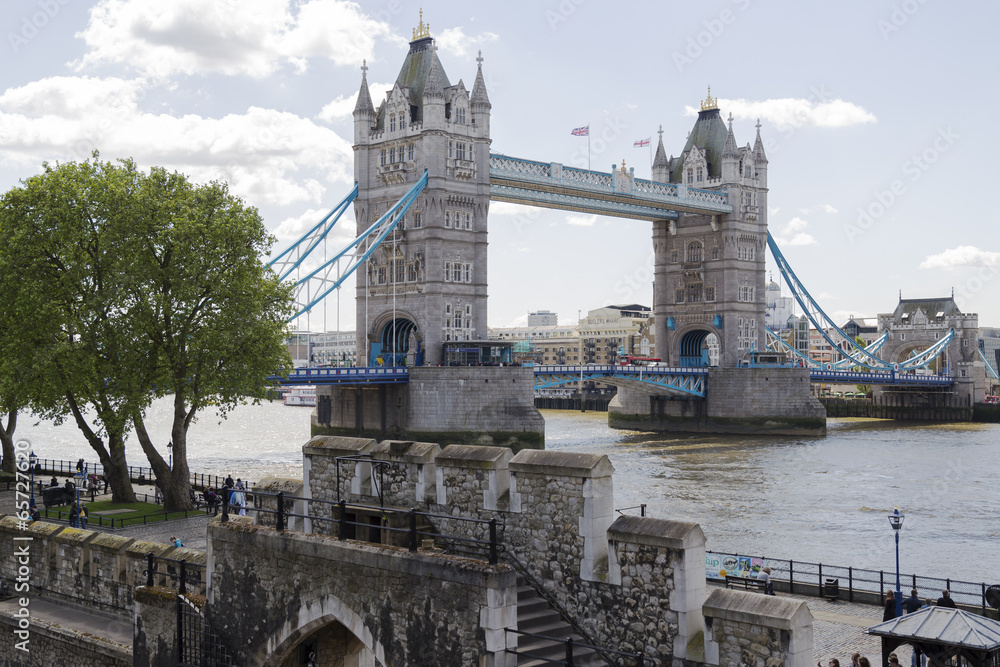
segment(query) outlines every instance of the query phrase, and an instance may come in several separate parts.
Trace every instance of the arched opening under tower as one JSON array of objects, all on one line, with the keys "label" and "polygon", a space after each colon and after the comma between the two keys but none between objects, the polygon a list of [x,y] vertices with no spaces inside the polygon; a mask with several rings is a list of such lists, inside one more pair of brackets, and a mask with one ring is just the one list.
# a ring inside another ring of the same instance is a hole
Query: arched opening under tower
[{"label": "arched opening under tower", "polygon": [[374,664],[373,655],[362,642],[339,621],[327,617],[321,624],[313,623],[290,636],[264,663],[269,667],[299,667],[303,665],[329,665],[333,667],[344,667]]},{"label": "arched opening under tower", "polygon": [[[420,342],[417,337],[417,325],[410,319],[403,317],[397,317],[386,322],[377,334],[377,341],[372,344],[369,365],[374,366],[401,366],[410,364],[415,365],[422,365],[423,359],[423,353]],[[411,351],[411,343],[413,347],[413,357],[412,362],[408,362],[408,356]]]},{"label": "arched opening under tower", "polygon": [[720,350],[718,337],[712,331],[697,329],[685,333],[680,339],[680,367],[706,367],[719,365]]},{"label": "arched opening under tower", "polygon": [[[922,352],[933,345],[933,342],[914,342],[914,343],[898,347],[887,361],[894,364],[898,363],[901,364],[911,357]],[[945,348],[925,366],[914,371],[917,374],[943,374],[947,373],[949,369],[948,350]]]}]

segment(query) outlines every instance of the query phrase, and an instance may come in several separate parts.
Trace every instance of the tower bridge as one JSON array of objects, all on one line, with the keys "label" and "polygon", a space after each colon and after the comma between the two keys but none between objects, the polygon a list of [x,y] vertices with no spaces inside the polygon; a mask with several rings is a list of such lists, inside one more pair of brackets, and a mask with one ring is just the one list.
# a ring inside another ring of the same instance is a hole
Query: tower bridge
[{"label": "tower bridge", "polygon": [[[823,432],[826,411],[810,393],[809,381],[837,372],[862,372],[867,384],[955,388],[955,381],[903,378],[899,371],[925,366],[954,340],[968,341],[967,324],[959,336],[952,327],[928,349],[891,364],[845,335],[844,362],[835,368],[747,367],[747,359],[769,347],[765,318],[765,252],[769,248],[814,326],[825,334],[829,320],[803,287],[768,233],[768,165],[758,121],[754,143],[737,144],[731,113],[726,122],[710,89],[680,154],[667,156],[661,129],[649,180],[640,179],[623,163],[604,173],[491,152],[490,103],[480,53],[471,92],[462,79],[453,84],[443,67],[428,29],[421,23],[392,87],[376,107],[363,68],[354,116],[355,190],[334,209],[338,216],[316,227],[294,247],[315,249],[348,205],[354,206],[358,240],[299,282],[300,312],[306,312],[354,273],[356,280],[357,357],[370,368],[299,371],[288,380],[322,384],[314,433],[366,433],[376,422],[382,429],[433,439],[443,433],[462,433],[465,441],[481,439],[472,433],[493,433],[486,442],[519,441],[528,431],[543,439],[544,422],[533,406],[532,388],[590,378],[620,387],[609,411],[612,425],[683,431],[693,407],[675,397],[700,399],[701,430],[750,428],[756,432]],[[657,354],[666,364],[664,370],[595,369],[449,369],[444,351],[448,345],[486,342],[488,303],[487,259],[488,213],[491,200],[649,221],[654,255],[653,313]],[[710,342],[719,349],[719,368],[708,370],[704,350]],[[282,266],[301,265],[301,253],[287,251]],[[429,435],[430,421],[417,409],[432,413],[440,431]],[[974,359],[963,370],[972,377],[980,371]],[[381,366],[396,368],[390,373],[371,372]],[[977,379],[962,390],[975,393]]]}]

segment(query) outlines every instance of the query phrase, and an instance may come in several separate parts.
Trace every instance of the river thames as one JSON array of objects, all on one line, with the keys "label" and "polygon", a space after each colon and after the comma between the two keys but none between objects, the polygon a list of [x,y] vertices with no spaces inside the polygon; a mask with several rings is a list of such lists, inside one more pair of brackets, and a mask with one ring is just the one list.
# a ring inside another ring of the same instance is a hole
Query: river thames
[{"label": "river thames", "polygon": [[[546,419],[546,449],[606,454],[615,467],[614,488],[616,509],[646,504],[648,516],[699,522],[706,534],[708,550],[891,571],[895,569],[893,534],[886,517],[896,504],[906,517],[900,538],[901,568],[904,572],[976,582],[1000,583],[996,553],[1000,532],[1000,514],[996,510],[1000,472],[1000,424],[902,424],[890,421],[830,420],[826,437],[667,436],[610,430],[605,412],[542,411]],[[301,445],[309,439],[309,408],[291,407],[276,402],[238,408],[222,421],[212,412],[203,413],[189,432],[189,460],[191,470],[255,480],[267,475],[302,477]],[[97,460],[73,423],[56,426],[21,415],[15,438],[28,440],[38,457]],[[166,457],[171,409],[168,400],[159,400],[150,412],[146,426]],[[136,441],[126,449],[131,465],[148,465]]]}]

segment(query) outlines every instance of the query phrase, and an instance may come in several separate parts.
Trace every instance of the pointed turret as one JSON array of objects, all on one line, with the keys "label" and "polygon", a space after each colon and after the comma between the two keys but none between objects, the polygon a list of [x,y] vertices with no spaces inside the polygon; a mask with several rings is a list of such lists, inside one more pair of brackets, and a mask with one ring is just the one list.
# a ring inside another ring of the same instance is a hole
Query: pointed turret
[{"label": "pointed turret", "polygon": [[486,136],[489,136],[490,111],[492,106],[488,96],[482,69],[482,64],[483,60],[481,51],[480,50],[477,57],[478,69],[470,99],[473,125]]},{"label": "pointed turret", "polygon": [[721,166],[722,178],[724,182],[732,183],[738,180],[740,176],[740,154],[735,139],[732,127],[732,114],[730,114],[728,119],[729,123],[728,130],[722,154]]},{"label": "pointed turret", "polygon": [[424,128],[443,128],[445,121],[445,98],[444,89],[436,52],[436,46],[431,45],[431,55],[428,72],[424,83],[422,99]]},{"label": "pointed turret", "polygon": [[372,101],[366,77],[367,69],[366,61],[363,61],[362,72],[362,80],[355,108],[353,114],[355,121],[355,144],[367,139],[374,123],[376,113]]},{"label": "pointed turret", "polygon": [[756,125],[757,133],[753,151],[755,163],[758,165],[763,164],[767,164],[768,161],[766,157],[760,131],[761,125],[759,118]]},{"label": "pointed turret", "polygon": [[665,183],[669,182],[670,174],[670,162],[666,155],[662,138],[663,132],[661,124],[658,131],[659,139],[652,166],[652,173],[651,177],[653,181]]}]

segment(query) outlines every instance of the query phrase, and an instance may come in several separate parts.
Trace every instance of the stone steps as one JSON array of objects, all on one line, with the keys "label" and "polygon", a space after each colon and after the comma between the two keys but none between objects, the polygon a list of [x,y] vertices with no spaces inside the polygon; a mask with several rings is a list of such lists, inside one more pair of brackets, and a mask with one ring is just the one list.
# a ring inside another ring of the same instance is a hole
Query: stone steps
[{"label": "stone steps", "polygon": [[[523,636],[518,636],[518,667],[542,667],[555,664],[565,665],[566,650],[564,640],[571,637],[574,642],[583,642],[582,638],[575,634],[570,626],[522,576],[518,574],[517,583],[518,604],[517,609],[518,630],[543,635],[553,639],[546,639]],[[593,650],[574,647],[573,654],[573,665],[590,666],[606,665]]]}]

